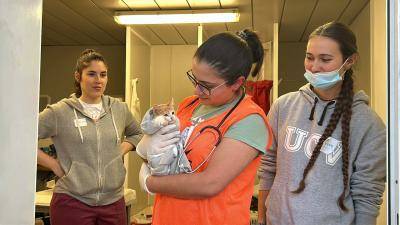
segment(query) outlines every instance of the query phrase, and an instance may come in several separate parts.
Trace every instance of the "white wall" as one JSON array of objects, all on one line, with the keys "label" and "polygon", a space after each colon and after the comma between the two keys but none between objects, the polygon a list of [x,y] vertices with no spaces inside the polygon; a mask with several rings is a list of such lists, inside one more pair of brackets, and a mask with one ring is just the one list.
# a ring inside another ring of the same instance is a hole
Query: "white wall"
[{"label": "white wall", "polygon": [[[372,0],[363,10],[353,22],[350,27],[356,35],[359,53],[360,57],[355,69],[355,89],[360,89],[365,91],[371,98],[371,107],[375,110],[386,124],[387,90],[386,81],[387,83],[386,56],[387,52],[386,45],[386,31],[385,27],[386,23],[385,0]],[[378,225],[382,225],[386,224],[387,218],[387,209],[386,205],[387,199],[387,192],[384,193],[384,201],[381,207],[380,214],[378,218]]]},{"label": "white wall", "polygon": [[355,90],[364,90],[367,94],[367,95],[371,96],[371,56],[370,51],[371,53],[371,47],[370,42],[371,44],[370,31],[371,30],[370,23],[370,4],[368,4],[357,17],[350,26],[351,30],[353,31],[356,36],[358,48],[359,55],[359,59],[357,63],[354,68],[354,75],[353,77],[355,82],[354,85]]},{"label": "white wall", "polygon": [[82,51],[88,48],[94,49],[100,52],[104,57],[109,67],[108,71],[109,79],[105,94],[124,97],[125,75],[125,46],[42,46],[41,75],[40,90],[40,94],[50,95],[52,103],[54,103],[68,96],[74,92],[74,80],[73,76],[75,68],[76,62]]},{"label": "white wall", "polygon": [[[138,77],[137,92],[138,97],[140,100],[140,105],[141,117],[146,112],[150,105],[150,46],[146,41],[142,39],[129,27],[127,27],[126,56],[126,71],[125,86],[126,102],[130,105],[131,91],[131,80]],[[143,161],[135,152],[130,152],[126,158],[128,166],[127,179],[127,183],[128,187],[136,191],[137,202],[133,208],[131,213],[135,214],[142,209],[147,206],[149,200],[147,194],[141,189],[138,181],[139,179],[138,175],[140,170],[140,167]]]},{"label": "white wall", "polygon": [[133,30],[129,29],[129,32],[127,31],[127,37],[129,33],[130,38],[129,44],[127,41],[126,50],[126,54],[128,55],[128,51],[131,51],[127,57],[126,83],[125,89],[126,96],[129,100],[131,95],[130,90],[130,82],[128,83],[131,79],[138,78],[139,80],[137,93],[141,103],[141,110],[142,116],[150,105],[150,98],[149,94],[150,86],[150,45],[146,41],[136,34]]},{"label": "white wall", "polygon": [[304,61],[307,44],[306,42],[279,42],[279,79],[283,79],[279,85],[279,96],[280,96],[289,92],[296,91],[302,86],[307,83],[306,79],[304,77],[304,71],[305,73],[304,65]]},{"label": "white wall", "polygon": [[0,97],[0,150],[0,225],[29,225],[34,224],[34,199],[36,175],[36,157],[37,135],[39,84],[42,5],[42,0],[0,0]]},{"label": "white wall", "polygon": [[150,94],[151,98],[150,101],[151,105],[155,104],[166,103],[173,97],[176,105],[186,97],[193,95],[194,88],[188,79],[186,73],[191,68],[193,55],[198,47],[194,45],[162,45],[158,46],[152,46],[151,50],[150,81]]},{"label": "white wall", "polygon": [[371,4],[371,68],[371,84],[372,106],[374,109],[384,121],[386,121],[387,103],[387,92],[387,53],[386,44],[387,40],[386,29],[386,0],[372,0],[370,4]]},{"label": "white wall", "polygon": [[[371,0],[370,3],[371,43],[371,106],[378,114],[387,125],[387,108],[388,104],[387,99],[387,48],[386,21],[387,19],[386,8],[386,0]],[[387,201],[387,192],[385,192],[384,201],[378,219],[378,225],[382,225],[386,224],[387,218],[387,209],[386,205]]]}]

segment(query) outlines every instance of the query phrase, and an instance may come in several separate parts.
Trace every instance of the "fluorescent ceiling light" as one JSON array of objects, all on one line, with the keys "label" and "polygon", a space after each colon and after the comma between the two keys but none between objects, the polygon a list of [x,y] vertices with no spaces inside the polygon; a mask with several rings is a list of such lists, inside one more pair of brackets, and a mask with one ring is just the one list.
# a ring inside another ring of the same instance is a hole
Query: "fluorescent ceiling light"
[{"label": "fluorescent ceiling light", "polygon": [[130,11],[116,12],[114,18],[117,23],[126,25],[145,24],[177,24],[192,23],[197,24],[210,23],[239,22],[239,13],[237,9],[217,9],[215,10],[176,10],[172,11],[170,10],[148,11]]}]

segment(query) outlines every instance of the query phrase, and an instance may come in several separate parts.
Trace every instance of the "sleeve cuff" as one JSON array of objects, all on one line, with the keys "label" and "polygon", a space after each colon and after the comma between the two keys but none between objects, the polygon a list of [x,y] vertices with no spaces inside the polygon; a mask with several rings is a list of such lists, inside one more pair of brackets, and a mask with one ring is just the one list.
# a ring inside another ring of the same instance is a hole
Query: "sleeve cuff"
[{"label": "sleeve cuff", "polygon": [[141,133],[140,135],[136,135],[128,137],[125,138],[124,141],[128,142],[134,146],[136,149],[136,147],[143,136]]},{"label": "sleeve cuff", "polygon": [[377,221],[377,217],[364,213],[356,213],[355,218],[355,225],[376,225]]}]

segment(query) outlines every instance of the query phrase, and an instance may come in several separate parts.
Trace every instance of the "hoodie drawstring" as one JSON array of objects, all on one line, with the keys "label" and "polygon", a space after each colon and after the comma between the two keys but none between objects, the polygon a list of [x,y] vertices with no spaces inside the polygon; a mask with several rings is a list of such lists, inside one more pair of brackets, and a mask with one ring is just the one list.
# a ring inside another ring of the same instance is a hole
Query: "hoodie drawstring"
[{"label": "hoodie drawstring", "polygon": [[74,109],[73,108],[74,112],[76,120],[75,119],[76,123],[75,121],[77,127],[78,127],[79,132],[81,140],[81,143],[83,143],[83,137],[81,127],[79,123],[78,125],[78,118],[75,108]]},{"label": "hoodie drawstring", "polygon": [[314,114],[317,102],[318,102],[318,98],[316,97],[315,96],[314,103],[314,104],[312,108],[310,114],[309,119],[311,122],[314,118]]},{"label": "hoodie drawstring", "polygon": [[120,139],[117,128],[114,118],[111,106],[110,109],[112,120],[116,135],[117,139],[117,144],[121,143],[120,142]]},{"label": "hoodie drawstring", "polygon": [[318,123],[319,126],[322,126],[325,115],[328,107],[336,102],[334,101],[336,100],[333,100],[331,101],[325,105],[323,112],[320,119]]}]

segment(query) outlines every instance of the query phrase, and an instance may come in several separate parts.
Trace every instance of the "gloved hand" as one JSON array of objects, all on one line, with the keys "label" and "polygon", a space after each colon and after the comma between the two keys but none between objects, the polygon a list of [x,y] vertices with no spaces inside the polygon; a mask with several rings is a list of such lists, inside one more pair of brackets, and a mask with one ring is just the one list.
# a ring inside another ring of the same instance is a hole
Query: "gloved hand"
[{"label": "gloved hand", "polygon": [[[148,166],[152,175],[160,176],[167,175],[170,173],[171,165],[173,162],[177,160],[177,154],[174,153],[174,149],[172,147],[171,149],[167,149],[164,151],[160,153],[154,153],[150,151],[148,152],[147,156]],[[175,149],[175,151],[177,147],[176,145],[172,145]]]},{"label": "gloved hand", "polygon": [[180,133],[178,128],[175,124],[171,124],[162,128],[155,133],[151,135],[146,135],[146,133],[136,147],[136,151],[138,155],[144,159],[147,159],[148,152],[151,152],[152,154],[159,153],[163,152],[172,148],[180,139]]},{"label": "gloved hand", "polygon": [[139,174],[139,183],[141,188],[148,193],[154,195],[154,193],[150,192],[147,187],[146,182],[148,177],[151,176],[150,169],[147,165],[146,163],[142,163],[141,168]]}]

